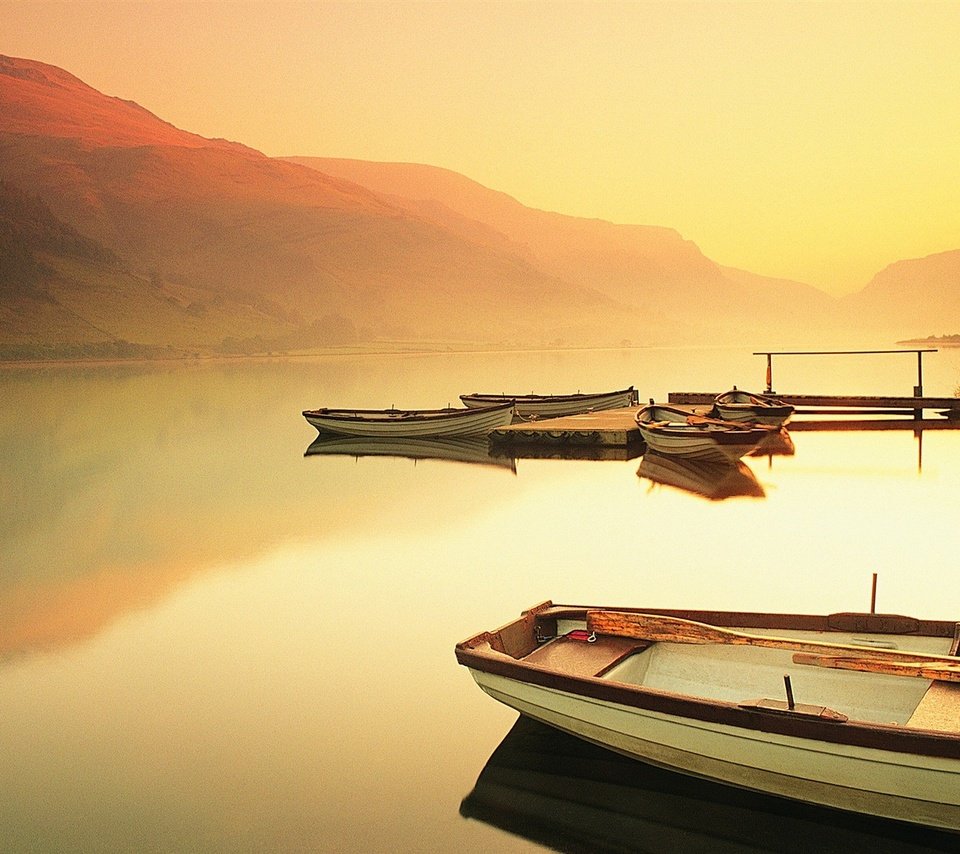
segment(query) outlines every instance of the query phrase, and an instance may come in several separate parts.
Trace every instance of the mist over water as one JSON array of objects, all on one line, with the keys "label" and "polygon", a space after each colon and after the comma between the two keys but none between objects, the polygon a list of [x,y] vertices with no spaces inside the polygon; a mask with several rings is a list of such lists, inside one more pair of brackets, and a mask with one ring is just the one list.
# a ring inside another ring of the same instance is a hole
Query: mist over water
[{"label": "mist over water", "polygon": [[[538,601],[822,613],[869,608],[871,573],[879,573],[878,611],[960,620],[956,512],[960,502],[960,431],[791,432],[794,454],[743,459],[761,493],[715,500],[638,475],[640,458],[597,461],[523,458],[496,464],[383,456],[305,454],[317,434],[299,414],[315,407],[414,408],[456,405],[461,392],[587,392],[636,385],[641,401],[679,391],[763,390],[765,361],[744,348],[655,349],[335,357],[208,364],[19,368],[2,372],[0,561],[0,750],[7,770],[0,806],[0,848],[7,850],[541,851],[541,846],[483,820],[461,817],[460,805],[517,716],[482,694],[452,655],[456,641],[507,621]],[[776,391],[908,395],[917,381],[914,355],[776,359]],[[924,356],[924,392],[947,397],[960,382],[960,350]]]}]

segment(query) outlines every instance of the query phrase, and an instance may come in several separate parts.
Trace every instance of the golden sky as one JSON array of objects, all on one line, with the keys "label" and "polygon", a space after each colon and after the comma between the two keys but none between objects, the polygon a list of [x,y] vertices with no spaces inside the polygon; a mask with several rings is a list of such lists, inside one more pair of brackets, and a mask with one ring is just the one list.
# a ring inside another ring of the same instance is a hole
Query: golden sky
[{"label": "golden sky", "polygon": [[537,208],[619,222],[671,226],[721,264],[806,282],[836,294],[859,289],[891,262],[960,247],[960,2],[911,0],[856,2],[749,2],[486,0],[363,2],[226,2],[0,0],[0,52],[59,65],[105,93],[131,99],[187,131],[239,141],[272,155],[312,155],[424,163],[449,168]]}]

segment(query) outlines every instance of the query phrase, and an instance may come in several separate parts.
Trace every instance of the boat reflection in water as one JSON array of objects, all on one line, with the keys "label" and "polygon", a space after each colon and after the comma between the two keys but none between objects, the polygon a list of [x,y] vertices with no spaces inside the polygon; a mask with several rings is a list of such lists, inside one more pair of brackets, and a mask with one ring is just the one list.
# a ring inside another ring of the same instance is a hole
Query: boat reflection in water
[{"label": "boat reflection in water", "polygon": [[954,834],[851,813],[842,812],[743,790],[661,769],[596,746],[525,717],[521,716],[489,759],[472,790],[460,803],[461,816],[475,819],[561,852],[701,852],[705,854],[748,852],[879,854],[917,854],[958,851],[958,837]]},{"label": "boat reflection in water", "polygon": [[491,456],[487,436],[464,436],[429,438],[406,437],[387,438],[355,437],[324,434],[317,437],[304,452],[304,456],[327,455],[351,456],[357,458],[371,456],[405,458],[415,460],[439,460],[499,467],[516,473],[515,458],[503,456]]},{"label": "boat reflection in water", "polygon": [[644,454],[637,471],[638,476],[654,483],[670,486],[716,501],[734,497],[765,497],[765,491],[750,468],[739,460],[732,460],[720,454],[707,458],[682,457],[649,450]]},{"label": "boat reflection in water", "polygon": [[763,438],[757,447],[752,450],[747,456],[760,457],[785,456],[794,456],[796,451],[792,438],[786,428],[780,428],[778,431],[773,431]]}]

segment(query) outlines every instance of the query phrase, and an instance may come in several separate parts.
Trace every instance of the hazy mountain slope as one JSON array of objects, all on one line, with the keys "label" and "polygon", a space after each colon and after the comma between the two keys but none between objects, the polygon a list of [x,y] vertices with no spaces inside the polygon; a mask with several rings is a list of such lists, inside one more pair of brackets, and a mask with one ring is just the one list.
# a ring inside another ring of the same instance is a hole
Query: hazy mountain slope
[{"label": "hazy mountain slope", "polygon": [[768,334],[773,320],[780,335],[792,336],[835,332],[836,300],[811,286],[721,267],[703,255],[697,246],[670,228],[616,224],[600,220],[579,218],[528,208],[505,193],[494,191],[450,170],[418,164],[382,163],[344,159],[296,157],[287,159],[364,186],[459,233],[528,259],[557,276],[584,283],[623,303],[635,306],[647,320],[648,327],[659,326],[690,341],[691,333],[729,341],[739,336]]},{"label": "hazy mountain slope", "polygon": [[[608,323],[617,306],[594,291],[557,278],[531,264],[393,204],[369,190],[301,166],[272,159],[244,147],[184,133],[134,105],[96,92],[70,75],[39,63],[5,58],[0,69],[0,177],[41,198],[57,218],[116,253],[128,271],[169,290],[190,290],[189,305],[200,321],[179,329],[195,346],[217,346],[224,338],[251,337],[250,316],[264,315],[264,338],[299,329],[301,346],[333,317],[366,336],[401,335],[473,341],[483,340],[542,341],[574,334],[582,338],[602,332],[605,341],[634,325],[629,310]],[[85,277],[75,278],[74,310],[83,315],[86,297],[94,298]],[[97,294],[98,310],[105,295]]]},{"label": "hazy mountain slope", "polygon": [[960,329],[960,249],[935,254],[922,258],[903,260],[890,265],[876,275],[864,289],[843,299],[843,309],[852,318],[861,318],[871,325],[884,330],[890,335],[901,338],[951,334]]},{"label": "hazy mountain slope", "polygon": [[[395,338],[521,345],[730,342],[762,347],[835,336],[837,329],[854,322],[863,336],[880,329],[899,338],[936,331],[905,326],[910,304],[918,303],[917,325],[956,310],[949,260],[941,273],[908,271],[914,288],[892,267],[844,305],[812,287],[721,267],[671,228],[618,224],[535,210],[449,170],[425,166],[317,158],[273,159],[237,143],[208,139],[180,130],[135,104],[101,94],[61,69],[28,60],[0,57],[0,180],[30,202],[7,210],[1,275],[0,346],[19,344],[168,346],[193,350],[263,351]],[[44,210],[46,236],[29,231],[30,203]]]}]

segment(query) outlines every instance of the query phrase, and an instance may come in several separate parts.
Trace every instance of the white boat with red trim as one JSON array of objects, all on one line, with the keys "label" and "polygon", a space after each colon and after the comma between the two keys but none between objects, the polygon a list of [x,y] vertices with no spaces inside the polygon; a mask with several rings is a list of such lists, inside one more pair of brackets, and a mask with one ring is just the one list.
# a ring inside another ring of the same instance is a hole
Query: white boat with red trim
[{"label": "white boat with red trim", "polygon": [[746,422],[783,426],[788,423],[795,411],[795,407],[774,396],[759,394],[741,390],[734,386],[732,389],[715,397],[712,414],[723,420]]},{"label": "white boat with red trim", "polygon": [[647,762],[724,783],[810,803],[960,832],[960,624],[870,613],[823,616],[567,606],[545,602],[499,628],[472,636],[456,646],[456,656],[486,693],[523,714],[590,741]]},{"label": "white boat with red trim", "polygon": [[779,428],[767,425],[732,422],[710,417],[675,407],[652,403],[638,410],[635,420],[647,447],[660,453],[703,458],[714,458],[721,456],[732,460],[739,459],[756,448]]}]

